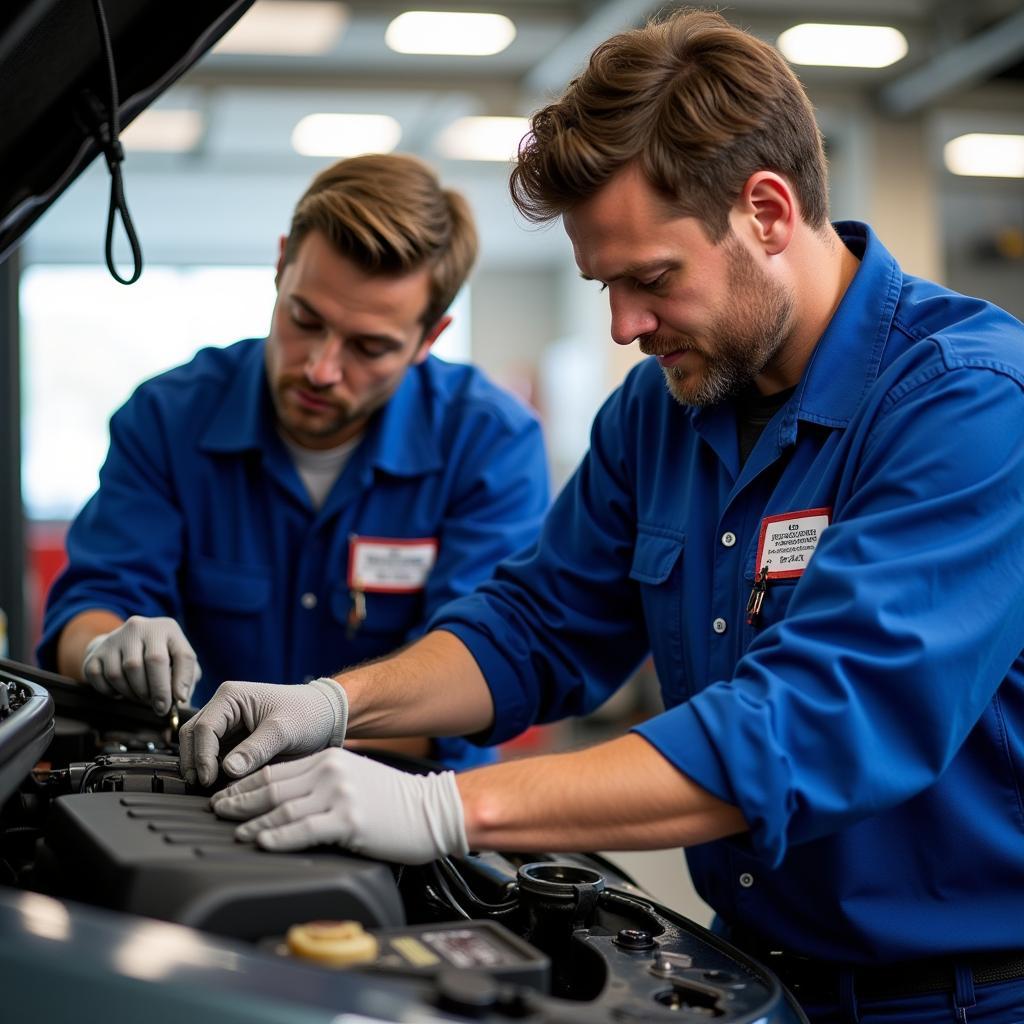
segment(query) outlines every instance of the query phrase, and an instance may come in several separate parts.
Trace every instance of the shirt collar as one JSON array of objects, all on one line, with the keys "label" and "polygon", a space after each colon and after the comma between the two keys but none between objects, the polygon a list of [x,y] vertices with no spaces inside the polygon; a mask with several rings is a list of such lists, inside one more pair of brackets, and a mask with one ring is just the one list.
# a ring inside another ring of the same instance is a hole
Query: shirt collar
[{"label": "shirt collar", "polygon": [[860,259],[860,264],[837,309],[815,348],[796,391],[794,407],[797,417],[827,426],[845,427],[876,378],[902,286],[902,270],[868,225],[858,222],[836,222],[835,229],[852,253]]},{"label": "shirt collar", "polygon": [[[799,418],[831,427],[846,427],[863,397],[876,378],[902,285],[902,270],[868,225],[850,220],[833,225],[843,242],[861,262],[837,309],[815,347],[793,395],[773,429],[777,454],[796,441]],[[693,407],[690,413],[694,427],[706,438],[722,460],[736,471],[738,457],[734,400],[707,407]],[[744,466],[744,474],[752,475],[758,463],[752,459]]]},{"label": "shirt collar", "polygon": [[415,476],[440,469],[443,464],[437,433],[437,422],[440,411],[433,383],[437,363],[432,355],[424,363],[410,367],[396,392],[373,418],[368,428],[365,441],[369,463],[385,472],[398,476]]},{"label": "shirt collar", "polygon": [[264,364],[264,340],[254,340],[246,344],[244,353],[238,364],[233,378],[227,385],[217,410],[200,439],[199,446],[203,451],[236,452],[264,449],[273,431],[267,429],[272,422],[273,408],[266,382]]},{"label": "shirt collar", "polygon": [[[366,464],[397,476],[413,476],[436,470],[443,464],[434,426],[436,418],[434,394],[431,384],[433,356],[424,363],[410,368],[396,392],[369,422],[362,447],[366,450]],[[202,450],[223,452],[264,451],[277,440],[273,427],[274,411],[266,381],[264,362],[265,339],[251,345],[239,363],[236,374],[224,393],[219,408],[199,441]]]}]

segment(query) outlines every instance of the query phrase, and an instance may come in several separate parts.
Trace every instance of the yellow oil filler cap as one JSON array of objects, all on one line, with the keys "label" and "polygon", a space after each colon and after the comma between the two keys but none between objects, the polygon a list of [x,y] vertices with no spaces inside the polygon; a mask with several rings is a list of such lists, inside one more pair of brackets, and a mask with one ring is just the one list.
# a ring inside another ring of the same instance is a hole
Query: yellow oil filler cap
[{"label": "yellow oil filler cap", "polygon": [[329,966],[342,967],[370,963],[378,958],[378,943],[375,937],[364,930],[363,926],[357,921],[334,921],[320,920],[294,925],[287,931],[286,942],[289,952],[297,956]]}]

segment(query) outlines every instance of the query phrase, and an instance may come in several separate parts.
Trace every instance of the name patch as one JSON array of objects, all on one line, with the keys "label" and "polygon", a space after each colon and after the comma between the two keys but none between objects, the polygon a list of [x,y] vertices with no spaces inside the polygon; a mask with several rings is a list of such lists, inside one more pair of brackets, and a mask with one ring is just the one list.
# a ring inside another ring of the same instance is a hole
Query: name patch
[{"label": "name patch", "polygon": [[423,589],[437,556],[438,543],[436,538],[418,538],[414,539],[353,536],[350,540],[348,582],[350,590],[368,593],[412,593]]},{"label": "name patch", "polygon": [[766,570],[765,580],[796,578],[802,575],[819,542],[821,535],[830,524],[831,508],[818,508],[791,512],[767,517],[762,520],[755,566],[755,575]]}]

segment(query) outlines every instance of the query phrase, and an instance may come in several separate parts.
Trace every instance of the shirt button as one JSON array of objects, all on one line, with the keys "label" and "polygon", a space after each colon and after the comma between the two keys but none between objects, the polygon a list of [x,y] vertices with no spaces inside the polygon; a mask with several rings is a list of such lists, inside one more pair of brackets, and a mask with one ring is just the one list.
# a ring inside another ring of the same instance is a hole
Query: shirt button
[{"label": "shirt button", "polygon": [[307,592],[302,595],[300,599],[300,603],[304,609],[311,610],[315,608],[317,604],[317,598],[315,594],[311,592]]},{"label": "shirt button", "polygon": [[725,618],[720,617],[713,620],[712,627],[715,633],[720,635],[726,633],[727,625]]},{"label": "shirt button", "polygon": [[731,547],[735,545],[737,539],[735,533],[728,531],[722,535],[721,540],[722,545],[726,547]]},{"label": "shirt button", "polygon": [[753,886],[754,882],[754,876],[748,872],[744,872],[739,877],[739,884],[744,888],[749,888]]}]

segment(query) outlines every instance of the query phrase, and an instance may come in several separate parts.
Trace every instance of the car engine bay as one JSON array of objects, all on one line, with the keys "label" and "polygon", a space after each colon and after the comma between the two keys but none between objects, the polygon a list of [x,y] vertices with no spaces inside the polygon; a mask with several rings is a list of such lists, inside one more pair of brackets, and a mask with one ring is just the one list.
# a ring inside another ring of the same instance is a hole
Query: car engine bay
[{"label": "car engine bay", "polygon": [[[722,1023],[799,1021],[802,1015],[770,972],[703,928],[653,900],[610,861],[596,854],[500,853],[482,850],[416,867],[382,863],[326,846],[290,854],[268,852],[234,838],[235,824],[213,816],[206,791],[188,786],[177,771],[177,713],[162,721],[145,708],[101,697],[74,682],[15,662],[0,660],[0,972],[23,1020],[108,1020],[116,1003],[118,1017],[178,1020],[185,1007],[197,1022],[217,1020],[604,1021],[716,1020]],[[430,763],[381,754],[380,759],[409,771],[429,771]]]}]

